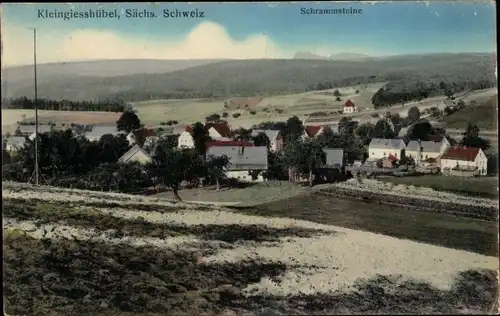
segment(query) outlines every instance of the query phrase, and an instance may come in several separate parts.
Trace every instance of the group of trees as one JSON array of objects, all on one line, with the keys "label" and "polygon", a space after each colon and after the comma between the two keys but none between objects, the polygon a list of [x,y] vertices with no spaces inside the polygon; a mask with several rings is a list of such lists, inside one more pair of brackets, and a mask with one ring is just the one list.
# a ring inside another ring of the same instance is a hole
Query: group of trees
[{"label": "group of trees", "polygon": [[[124,101],[119,99],[98,101],[79,101],[61,100],[37,99],[37,105],[38,109],[43,110],[66,111],[93,111],[116,112],[122,112],[126,109],[126,105]],[[12,99],[7,101],[8,108],[17,109],[35,109],[35,100],[23,97]]]}]

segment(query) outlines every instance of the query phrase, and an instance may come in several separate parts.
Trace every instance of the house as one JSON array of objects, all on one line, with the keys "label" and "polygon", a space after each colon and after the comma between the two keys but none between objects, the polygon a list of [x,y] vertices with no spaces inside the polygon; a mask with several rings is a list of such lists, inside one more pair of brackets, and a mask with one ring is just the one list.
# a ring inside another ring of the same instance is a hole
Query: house
[{"label": "house", "polygon": [[394,168],[396,167],[396,163],[398,160],[398,158],[394,155],[390,154],[386,157],[382,158],[381,162],[383,168]]},{"label": "house", "polygon": [[255,137],[261,133],[263,133],[269,138],[270,144],[270,150],[274,152],[279,152],[283,150],[283,137],[281,131],[277,130],[272,130],[254,129],[253,131],[252,129],[251,137]]},{"label": "house", "polygon": [[26,144],[26,137],[24,136],[11,136],[6,139],[5,144],[5,150],[9,152],[12,152],[21,150]]},{"label": "house", "polygon": [[129,141],[130,145],[135,145],[140,138],[144,139],[144,145],[146,146],[151,144],[158,140],[159,138],[155,129],[141,128],[130,132],[127,136],[127,140]]},{"label": "house", "polygon": [[398,159],[400,159],[404,155],[404,151],[406,147],[404,141],[400,139],[383,139],[375,138],[371,140],[368,148],[369,154],[369,160],[381,159],[390,155],[392,155]]},{"label": "house", "polygon": [[322,134],[323,132],[323,126],[318,126],[308,125],[310,126],[305,126],[303,136],[302,134],[302,138],[303,140],[316,137]]},{"label": "house", "polygon": [[231,139],[232,135],[231,129],[227,123],[215,122],[217,123],[211,122],[205,124],[205,128],[208,132],[210,137],[213,139],[220,139],[224,138],[227,139]]},{"label": "house", "polygon": [[178,139],[178,148],[194,148],[194,140],[192,136],[192,127],[190,126],[186,126],[184,130],[180,135]]},{"label": "house", "polygon": [[92,130],[88,132],[85,132],[84,136],[90,141],[99,141],[103,135],[105,135],[110,134],[114,136],[122,135],[126,134],[122,131],[118,131],[116,126],[114,125],[104,125],[100,126],[92,126]]},{"label": "house", "polygon": [[343,113],[353,113],[357,111],[357,108],[354,103],[349,100],[347,100],[344,105],[343,108]]},{"label": "house", "polygon": [[421,161],[426,160],[430,158],[438,159],[450,146],[449,141],[443,136],[439,142],[435,141],[425,141],[411,140],[406,147],[405,155],[414,159],[416,164],[419,165]]},{"label": "house", "polygon": [[325,168],[336,168],[341,169],[344,165],[344,150],[341,148],[324,148],[323,151],[325,152],[326,158],[325,164]]},{"label": "house", "polygon": [[143,164],[144,164],[152,162],[152,157],[143,149],[138,145],[136,144],[130,149],[122,156],[117,160],[121,163],[128,163],[137,162]]},{"label": "house", "polygon": [[243,140],[238,141],[234,140],[211,140],[206,143],[206,147],[207,149],[211,147],[233,147],[238,146],[249,147],[253,147],[254,145],[252,142]]},{"label": "house", "polygon": [[[268,170],[268,165],[267,148],[264,146],[254,146],[250,147],[240,146],[213,146],[208,148],[207,155],[212,155],[217,157],[225,155],[229,158],[230,164],[227,169],[226,174],[227,177],[237,179],[241,181],[264,181],[262,171]],[[259,174],[254,179],[250,173],[254,171]]]},{"label": "house", "polygon": [[463,146],[452,146],[441,156],[440,163],[441,172],[446,175],[471,176],[482,176],[487,175],[487,158],[484,153],[480,148],[467,147]]}]

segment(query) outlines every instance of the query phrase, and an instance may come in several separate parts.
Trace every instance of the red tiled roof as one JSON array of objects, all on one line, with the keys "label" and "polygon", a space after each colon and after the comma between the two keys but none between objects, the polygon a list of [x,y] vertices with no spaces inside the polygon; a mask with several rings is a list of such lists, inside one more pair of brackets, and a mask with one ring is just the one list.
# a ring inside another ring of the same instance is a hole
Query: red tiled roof
[{"label": "red tiled roof", "polygon": [[215,146],[223,146],[221,147],[230,146],[237,146],[248,147],[252,147],[255,145],[251,142],[247,141],[209,141],[205,144],[207,148]]},{"label": "red tiled roof", "polygon": [[188,125],[188,126],[185,127],[185,131],[191,133],[192,131],[192,127]]},{"label": "red tiled roof", "polygon": [[479,152],[480,148],[467,147],[453,146],[455,147],[450,147],[443,155],[441,158],[444,159],[458,160],[465,161],[474,161]]},{"label": "red tiled roof", "polygon": [[322,128],[322,126],[306,126],[305,129],[305,131],[309,137],[314,137]]},{"label": "red tiled roof", "polygon": [[153,129],[142,128],[135,131],[134,132],[135,135],[141,137],[146,137],[157,136],[157,134],[155,130]]},{"label": "red tiled roof", "polygon": [[258,105],[263,99],[262,97],[253,97],[255,98],[236,99],[230,101],[231,105],[245,107],[246,105],[249,107],[254,107]]},{"label": "red tiled roof", "polygon": [[205,127],[207,131],[212,127],[222,136],[220,137],[231,137],[232,135],[231,129],[227,123],[207,123],[206,122]]},{"label": "red tiled roof", "polygon": [[354,103],[353,103],[349,100],[347,100],[344,105],[344,107],[355,107]]}]

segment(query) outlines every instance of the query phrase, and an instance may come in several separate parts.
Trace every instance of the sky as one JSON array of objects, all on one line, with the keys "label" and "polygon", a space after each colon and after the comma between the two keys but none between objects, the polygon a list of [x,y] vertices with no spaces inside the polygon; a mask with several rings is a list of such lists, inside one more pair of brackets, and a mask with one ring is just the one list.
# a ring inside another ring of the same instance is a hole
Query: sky
[{"label": "sky", "polygon": [[[38,63],[79,61],[102,59],[204,59],[227,58],[233,59],[292,58],[297,51],[304,51],[324,55],[328,55],[346,52],[378,56],[429,53],[496,52],[496,30],[495,5],[493,1],[371,1],[291,3],[185,3],[73,4],[1,4],[2,67],[31,64],[33,59],[33,28],[37,28],[37,59]],[[65,12],[84,12],[104,10],[109,13],[116,12],[118,17],[108,18],[77,18],[65,20],[46,16],[43,10]],[[351,9],[362,10],[360,14],[302,14],[309,9]],[[198,11],[198,17],[186,18],[164,17],[164,10]],[[127,17],[127,10],[135,10],[142,12],[147,11],[156,17],[138,18]]]}]

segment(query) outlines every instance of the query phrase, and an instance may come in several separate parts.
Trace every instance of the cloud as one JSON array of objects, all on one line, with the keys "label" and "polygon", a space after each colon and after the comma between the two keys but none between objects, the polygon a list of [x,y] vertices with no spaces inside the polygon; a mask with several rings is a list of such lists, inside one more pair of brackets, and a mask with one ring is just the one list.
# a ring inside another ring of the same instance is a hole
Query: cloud
[{"label": "cloud", "polygon": [[[40,63],[49,62],[72,61],[103,59],[137,59],[141,58],[160,59],[179,59],[226,58],[239,59],[262,58],[287,58],[290,54],[279,48],[268,36],[261,34],[252,35],[242,40],[236,40],[231,37],[222,26],[211,22],[203,22],[194,28],[183,40],[175,42],[163,42],[159,40],[149,40],[125,36],[106,30],[84,29],[68,32],[63,30],[37,31],[37,59]],[[2,25],[2,34],[3,64],[7,66],[29,64],[33,61],[33,34],[28,28],[12,25]]]},{"label": "cloud", "polygon": [[[177,41],[165,41],[160,38],[154,39],[147,39],[123,35],[109,30],[89,29],[82,29],[69,31],[62,29],[39,30],[37,34],[37,59],[39,63],[113,59],[255,59],[278,58],[290,58],[298,51],[320,52],[327,55],[343,52],[366,53],[375,56],[380,54],[365,48],[342,47],[334,46],[322,46],[306,47],[302,46],[282,48],[265,34],[255,34],[244,39],[240,40],[233,39],[222,25],[211,22],[203,22],[195,27],[184,39]],[[33,35],[31,30],[24,26],[3,24],[2,29],[2,67],[33,64]]]}]

